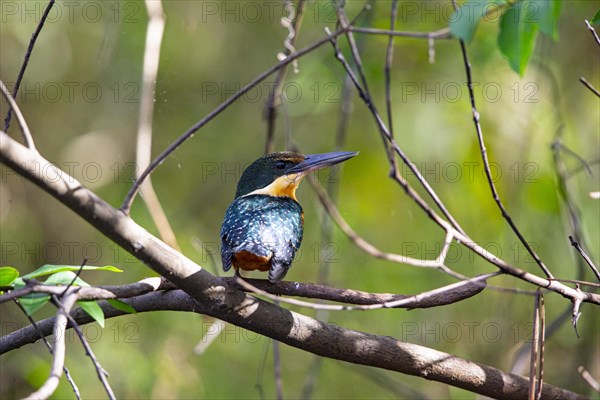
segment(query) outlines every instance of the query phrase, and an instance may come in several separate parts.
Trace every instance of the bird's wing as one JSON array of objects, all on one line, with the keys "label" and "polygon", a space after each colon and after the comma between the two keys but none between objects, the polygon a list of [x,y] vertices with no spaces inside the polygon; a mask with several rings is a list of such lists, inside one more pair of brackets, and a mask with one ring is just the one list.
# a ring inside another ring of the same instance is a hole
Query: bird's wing
[{"label": "bird's wing", "polygon": [[231,247],[227,241],[226,237],[221,236],[221,256],[223,268],[224,271],[228,271],[231,268],[232,264],[233,254],[234,254]]}]

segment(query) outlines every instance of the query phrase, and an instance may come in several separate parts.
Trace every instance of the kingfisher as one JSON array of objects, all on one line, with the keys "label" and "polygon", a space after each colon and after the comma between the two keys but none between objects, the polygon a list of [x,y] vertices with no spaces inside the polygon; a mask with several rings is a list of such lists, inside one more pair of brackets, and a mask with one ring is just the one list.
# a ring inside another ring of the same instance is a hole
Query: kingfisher
[{"label": "kingfisher", "polygon": [[240,269],[250,271],[255,270],[268,271],[268,280],[273,283],[281,281],[288,271],[302,240],[303,234],[304,214],[301,206],[297,200],[295,192],[303,177],[312,171],[337,164],[356,156],[358,152],[336,152],[306,155],[294,152],[279,152],[266,155],[253,162],[244,170],[238,183],[234,201],[228,206],[221,229],[221,255],[224,272],[233,266],[238,276]]}]

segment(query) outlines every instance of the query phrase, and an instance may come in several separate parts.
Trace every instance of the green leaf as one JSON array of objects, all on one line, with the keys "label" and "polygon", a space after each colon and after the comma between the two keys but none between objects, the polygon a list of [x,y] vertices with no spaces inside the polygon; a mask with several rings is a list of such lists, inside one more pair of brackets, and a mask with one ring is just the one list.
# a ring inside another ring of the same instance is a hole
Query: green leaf
[{"label": "green leaf", "polygon": [[[68,286],[72,281],[74,286],[89,287],[90,285],[77,276],[73,271],[62,271],[52,275],[44,282],[47,284],[52,284]],[[77,304],[103,328],[104,328],[105,317],[101,308],[95,301],[78,301]]]},{"label": "green leaf", "polygon": [[128,313],[133,314],[137,313],[137,312],[133,307],[126,303],[120,300],[116,299],[108,299],[107,302],[113,307],[117,309]]},{"label": "green leaf", "polygon": [[[50,295],[39,293],[33,293],[19,298],[19,301],[28,315],[31,315],[45,305],[50,299]],[[45,284],[52,285],[58,285],[66,286],[70,284],[76,276],[76,274],[70,271],[63,271],[50,276],[45,282]],[[25,286],[25,281],[21,278],[15,279],[15,289],[17,289]],[[87,283],[78,277],[73,284],[77,286],[91,286]]]},{"label": "green leaf", "polygon": [[100,306],[94,301],[78,301],[77,304],[89,315],[103,328],[105,324],[105,317],[103,312]]},{"label": "green leaf", "polygon": [[595,15],[591,22],[591,24],[600,24],[600,8]]},{"label": "green leaf", "polygon": [[498,40],[499,47],[504,55],[508,60],[511,68],[522,76],[532,53],[539,25],[533,15],[537,8],[532,1],[522,1],[507,10],[501,19]]},{"label": "green leaf", "polygon": [[[32,315],[36,311],[45,305],[50,299],[50,295],[39,293],[33,293],[19,298],[19,303],[20,303],[28,316]],[[14,282],[14,289],[20,289],[26,285],[22,278],[17,278]]]},{"label": "green leaf", "polygon": [[35,294],[30,294],[19,298],[19,302],[23,307],[27,315],[31,316],[35,312],[44,306],[50,299],[50,295],[39,293],[33,293]]},{"label": "green leaf", "polygon": [[50,276],[46,279],[45,284],[55,285],[60,286],[68,286],[72,281],[74,286],[89,287],[90,285],[84,281],[71,271],[61,271],[63,272],[58,272]]},{"label": "green leaf", "polygon": [[[23,278],[27,278],[31,279],[36,278],[43,276],[65,271],[77,271],[81,268],[80,266],[54,265],[48,264],[41,267],[30,273],[23,276]],[[83,269],[84,271],[95,270],[103,270],[115,272],[123,272],[123,271],[113,266],[104,266],[100,267],[92,266],[84,266]]]},{"label": "green leaf", "polygon": [[545,34],[550,36],[554,41],[558,41],[558,20],[561,12],[562,4],[562,0],[533,0],[532,2],[535,6],[532,18],[539,22],[539,29]]},{"label": "green leaf", "polygon": [[495,9],[497,9],[507,4],[507,0],[467,0],[461,7],[454,12],[450,19],[450,30],[453,35],[460,38],[466,42],[470,42],[475,34],[479,21]]},{"label": "green leaf", "polygon": [[14,281],[18,278],[19,274],[18,270],[10,266],[3,266],[5,267],[0,267],[0,287],[7,287],[12,285]]}]

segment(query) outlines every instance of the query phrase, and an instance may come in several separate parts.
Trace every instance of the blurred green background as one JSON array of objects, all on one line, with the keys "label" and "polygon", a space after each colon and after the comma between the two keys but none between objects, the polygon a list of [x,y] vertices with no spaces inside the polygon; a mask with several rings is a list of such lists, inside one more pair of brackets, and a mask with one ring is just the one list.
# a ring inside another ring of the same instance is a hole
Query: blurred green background
[{"label": "blurred green background", "polygon": [[[540,34],[532,59],[523,78],[512,72],[496,46],[497,22],[483,22],[469,48],[481,121],[500,196],[522,232],[556,277],[594,280],[589,269],[582,278],[567,238],[572,233],[559,195],[550,145],[561,126],[563,142],[585,159],[597,159],[600,145],[598,99],[578,81],[581,75],[600,88],[600,52],[583,21],[594,16],[600,1],[564,1],[557,43]],[[39,38],[17,98],[41,153],[115,206],[119,206],[132,181],[147,16],[143,1],[83,1],[57,3]],[[429,63],[427,40],[396,38],[392,69],[393,119],[396,138],[470,236],[500,257],[530,272],[542,274],[500,215],[485,180],[470,108],[459,44],[454,40],[435,40],[435,63]],[[83,328],[118,398],[260,398],[259,385],[267,397],[274,397],[273,362],[269,339],[228,325],[201,356],[192,351],[212,329],[212,321],[194,314],[159,312],[108,320],[103,331],[94,323]],[[275,63],[288,31],[281,26],[282,3],[275,1],[187,1],[163,1],[167,19],[155,96],[153,155],[161,150],[246,83]],[[272,76],[204,127],[152,175],[154,185],[184,254],[212,272],[221,273],[218,252],[220,223],[243,167],[263,153],[265,138],[264,106],[273,80]],[[417,343],[510,371],[517,350],[530,339],[533,297],[489,290],[455,305],[426,310],[320,313],[304,309],[297,311],[347,327]],[[414,257],[435,258],[445,236],[387,176],[388,170],[377,128],[366,107],[353,91],[344,149],[361,153],[338,170],[318,172],[319,180],[337,186],[339,209],[353,228],[380,249]],[[1,165],[0,198],[1,265],[13,265],[24,274],[44,264],[79,264],[86,255],[91,265],[117,265],[124,273],[85,272],[83,278],[93,284],[126,284],[155,274],[44,193]],[[335,226],[331,240],[324,240],[320,229],[326,216],[306,182],[297,193],[306,217],[303,247],[287,279],[317,282],[323,262],[328,262],[330,285],[368,291],[413,294],[455,282],[439,272],[374,259],[352,245]],[[299,73],[288,70],[276,131],[276,150],[284,149],[286,133],[305,153],[333,151],[340,117],[345,74],[329,43],[299,60]],[[285,398],[305,397],[308,383],[313,380],[313,398],[476,398],[471,393],[421,379],[324,359],[315,364],[313,355],[282,345],[281,363]],[[599,308],[584,303],[577,338],[568,320],[546,341],[545,381],[592,396],[576,368],[582,364],[596,379],[600,375]],[[46,2],[1,0],[0,78],[12,89],[26,49]],[[0,357],[0,398],[22,397],[40,386],[47,377],[51,356],[39,342]],[[578,173],[568,181],[592,258],[599,259],[600,207],[587,193],[599,190],[597,161],[590,175]],[[400,1],[396,30],[429,31],[447,27],[452,11],[448,1]],[[372,95],[383,116],[385,108],[383,69],[388,38],[357,34]],[[106,397],[90,362],[72,331],[68,339],[67,364],[85,399]],[[335,29],[335,9],[328,1],[308,1],[296,45],[299,49],[324,36],[325,26]],[[456,244],[452,245],[447,265],[470,277],[495,269]],[[391,1],[377,1],[358,25],[388,29]],[[0,307],[2,336],[28,324],[14,303]],[[555,294],[546,295],[547,322],[566,312],[569,302]],[[139,196],[132,209],[133,219],[153,233],[157,232]],[[503,287],[535,288],[507,276],[490,282]],[[64,378],[53,398],[74,398]],[[349,1],[346,8],[351,19],[363,8],[363,1]],[[54,308],[47,306],[33,316],[39,319],[53,315]],[[14,118],[9,133],[21,140]],[[568,168],[578,167],[576,159],[565,156]],[[346,40],[339,40],[349,60]]]}]

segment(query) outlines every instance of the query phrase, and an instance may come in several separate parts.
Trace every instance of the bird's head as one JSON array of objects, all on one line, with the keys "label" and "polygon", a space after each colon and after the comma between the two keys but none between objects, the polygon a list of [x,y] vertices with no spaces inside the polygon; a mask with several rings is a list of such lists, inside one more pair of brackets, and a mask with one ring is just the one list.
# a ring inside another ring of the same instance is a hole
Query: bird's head
[{"label": "bird's head", "polygon": [[244,171],[238,183],[235,198],[251,194],[261,194],[275,196],[285,196],[296,200],[295,191],[302,178],[307,174],[312,171],[334,165],[349,159],[358,154],[357,152],[335,152],[320,154],[305,155],[293,152],[279,152],[266,155],[253,162]]}]

